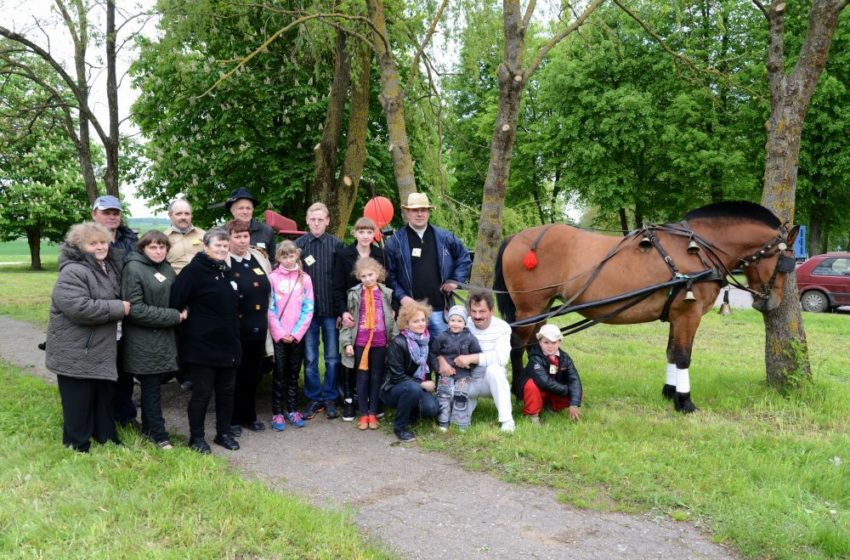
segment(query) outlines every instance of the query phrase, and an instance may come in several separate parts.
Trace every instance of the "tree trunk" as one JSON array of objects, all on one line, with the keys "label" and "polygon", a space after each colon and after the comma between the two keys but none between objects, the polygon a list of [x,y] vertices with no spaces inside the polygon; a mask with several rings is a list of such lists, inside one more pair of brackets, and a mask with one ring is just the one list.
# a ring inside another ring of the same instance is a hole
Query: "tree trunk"
[{"label": "tree trunk", "polygon": [[618,209],[618,213],[620,224],[621,230],[624,237],[631,231],[628,224],[628,220],[625,208],[622,207]]},{"label": "tree trunk", "polygon": [[[809,15],[807,33],[797,62],[789,74],[785,74],[784,39],[784,3],[776,3],[764,9],[769,24],[767,72],[771,95],[771,115],[766,124],[767,132],[765,169],[762,204],[773,210],[782,221],[793,223],[795,204],[796,185],[802,128],[810,100],[827,60],[829,48],[838,22],[838,15],[846,5],[846,0],[814,0]],[[790,387],[811,376],[811,370],[801,310],[797,298],[796,276],[788,274],[782,303],[774,310],[764,314],[766,335],[765,352],[767,383],[781,389]]]},{"label": "tree trunk", "polygon": [[104,179],[106,193],[118,197],[119,193],[119,127],[117,73],[116,68],[116,57],[115,0],[106,0],[106,36],[107,86],[107,97],[109,120],[109,136],[104,146],[106,154],[106,167]]},{"label": "tree trunk", "polygon": [[813,208],[809,219],[808,229],[807,250],[810,257],[821,253],[822,241],[821,237],[822,227],[821,228],[822,221],[820,217],[816,215],[815,208]]},{"label": "tree trunk", "polygon": [[41,227],[37,227],[27,230],[27,238],[31,259],[31,269],[35,271],[39,271],[43,270],[40,254],[40,244],[42,231]]},{"label": "tree trunk", "polygon": [[405,203],[409,193],[417,192],[412,157],[410,151],[408,137],[406,130],[403,99],[400,77],[390,49],[386,23],[384,13],[383,0],[367,0],[369,17],[373,25],[376,52],[378,60],[382,90],[379,98],[386,116],[389,139],[389,149],[392,156],[393,168],[401,202]]},{"label": "tree trunk", "polygon": [[497,69],[497,77],[499,85],[499,108],[491,143],[490,160],[485,181],[474,260],[470,283],[477,286],[490,286],[493,281],[496,252],[501,242],[501,218],[510,170],[519,112],[520,101],[526,77],[522,68],[526,29],[523,24],[519,0],[503,0],[503,19],[505,42],[504,60]]},{"label": "tree trunk", "polygon": [[368,132],[371,74],[371,49],[364,45],[357,46],[356,71],[356,79],[352,84],[352,90],[349,117],[346,149],[342,169],[342,176],[336,190],[336,203],[340,216],[340,221],[337,230],[337,237],[343,238],[357,195],[362,172],[367,158],[366,141]]},{"label": "tree trunk", "polygon": [[[88,105],[89,95],[89,89],[86,72],[86,55],[88,43],[88,35],[87,20],[84,9],[81,5],[80,8],[77,32],[73,30],[73,23],[66,14],[65,20],[74,42],[74,52],[75,82],[79,92],[79,102]],[[93,203],[100,193],[93,167],[89,126],[90,120],[88,114],[84,111],[80,111],[78,117],[79,138],[78,155],[89,201]]]},{"label": "tree trunk", "polygon": [[323,126],[322,138],[315,150],[316,170],[311,192],[311,200],[324,202],[328,206],[331,224],[338,229],[345,228],[345,223],[341,220],[335,179],[340,137],[345,116],[344,111],[350,80],[350,74],[346,51],[346,34],[338,30],[335,42],[335,52],[334,75],[328,101],[328,106]]}]

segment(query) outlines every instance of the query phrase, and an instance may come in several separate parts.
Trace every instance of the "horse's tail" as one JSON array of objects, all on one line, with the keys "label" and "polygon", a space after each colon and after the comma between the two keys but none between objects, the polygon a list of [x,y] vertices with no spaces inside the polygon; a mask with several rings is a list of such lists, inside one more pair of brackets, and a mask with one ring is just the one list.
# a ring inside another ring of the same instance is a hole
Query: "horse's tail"
[{"label": "horse's tail", "polygon": [[493,288],[496,294],[496,299],[504,319],[509,323],[515,321],[516,312],[516,308],[508,291],[506,286],[502,268],[502,262],[503,254],[508,244],[514,237],[509,235],[502,243],[498,251],[495,263],[495,274]]}]

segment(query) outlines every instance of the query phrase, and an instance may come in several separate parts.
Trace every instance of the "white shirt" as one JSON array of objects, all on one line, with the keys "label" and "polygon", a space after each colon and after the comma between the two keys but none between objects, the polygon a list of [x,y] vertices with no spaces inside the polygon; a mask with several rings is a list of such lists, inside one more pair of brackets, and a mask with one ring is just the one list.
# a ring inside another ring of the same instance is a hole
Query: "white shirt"
[{"label": "white shirt", "polygon": [[477,339],[481,347],[482,351],[479,355],[478,365],[486,366],[495,364],[504,367],[506,367],[510,360],[511,342],[512,331],[509,325],[503,320],[494,316],[491,320],[489,327],[483,330],[480,330],[476,328],[471,318],[467,320],[467,325],[470,331]]}]

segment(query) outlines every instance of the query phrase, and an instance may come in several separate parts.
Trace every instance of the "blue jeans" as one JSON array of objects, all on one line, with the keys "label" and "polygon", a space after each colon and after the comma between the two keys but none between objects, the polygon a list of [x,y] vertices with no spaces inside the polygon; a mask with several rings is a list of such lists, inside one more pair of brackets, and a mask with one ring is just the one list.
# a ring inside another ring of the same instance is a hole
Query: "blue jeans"
[{"label": "blue jeans", "polygon": [[[336,401],[338,392],[337,385],[337,378],[340,362],[338,335],[335,317],[320,316],[314,316],[305,338],[305,372],[304,393],[309,401]],[[319,334],[320,328],[324,352],[325,374],[323,385],[321,382],[318,365],[319,353]]]},{"label": "blue jeans", "polygon": [[423,390],[419,383],[409,378],[387,390],[381,390],[381,400],[389,407],[396,409],[393,423],[395,432],[409,429],[411,422],[418,418],[435,418],[439,412],[439,404],[436,397],[431,393]]},{"label": "blue jeans", "polygon": [[447,330],[448,330],[448,326],[444,317],[442,309],[439,311],[433,311],[430,316],[428,326],[430,337],[432,340]]}]

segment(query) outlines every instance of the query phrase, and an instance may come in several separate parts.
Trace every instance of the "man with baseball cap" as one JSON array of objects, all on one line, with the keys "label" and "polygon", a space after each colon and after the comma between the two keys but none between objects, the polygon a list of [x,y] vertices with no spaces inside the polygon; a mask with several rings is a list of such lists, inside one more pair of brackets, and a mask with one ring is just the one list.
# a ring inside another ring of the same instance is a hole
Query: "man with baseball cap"
[{"label": "man with baseball cap", "polygon": [[266,253],[270,261],[274,261],[276,247],[275,234],[271,227],[253,218],[254,209],[260,203],[248,189],[240,188],[233,191],[225,202],[225,208],[233,215],[234,219],[249,222],[250,244]]},{"label": "man with baseball cap", "polygon": [[411,300],[426,300],[433,310],[429,323],[430,336],[434,338],[446,330],[447,326],[443,313],[447,303],[447,295],[468,279],[472,263],[470,253],[459,239],[449,231],[429,224],[430,211],[434,208],[425,193],[411,193],[402,206],[407,224],[386,242],[385,249],[389,286],[393,289],[395,298],[403,305]]},{"label": "man with baseball cap", "polygon": [[135,250],[138,239],[137,233],[122,223],[122,214],[121,204],[117,197],[110,195],[98,196],[93,205],[91,215],[93,221],[107,228],[113,234],[113,239],[110,245],[122,251],[122,257],[126,257],[130,253]]},{"label": "man with baseball cap", "polygon": [[[138,238],[137,233],[122,223],[121,204],[117,197],[110,195],[104,195],[98,197],[93,204],[91,215],[93,221],[105,227],[112,233],[113,237],[109,247],[114,247],[121,253],[122,263],[136,249]],[[120,359],[121,351],[119,346],[117,367],[118,373],[113,401],[115,419],[118,425],[139,427],[136,420],[137,408],[133,400],[134,381],[132,375],[124,371]]]}]

